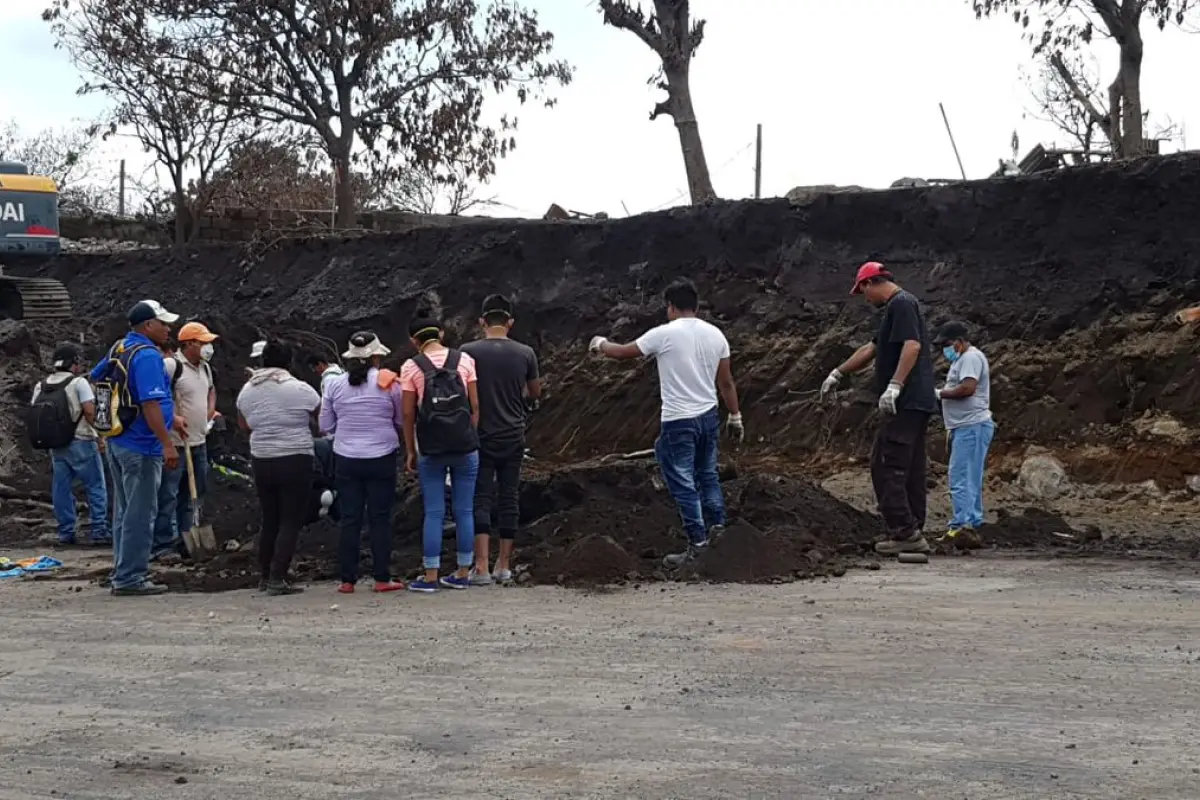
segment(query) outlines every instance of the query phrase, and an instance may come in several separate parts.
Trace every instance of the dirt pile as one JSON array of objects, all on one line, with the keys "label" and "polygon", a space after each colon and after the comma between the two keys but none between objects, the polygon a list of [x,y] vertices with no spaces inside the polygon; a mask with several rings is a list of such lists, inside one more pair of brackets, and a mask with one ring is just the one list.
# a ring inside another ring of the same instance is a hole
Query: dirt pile
[{"label": "dirt pile", "polygon": [[[522,554],[530,560],[530,573],[536,581],[583,585],[667,578],[661,559],[685,548],[677,512],[652,461],[611,463],[568,468],[531,481],[523,493],[523,508],[538,516],[527,526]],[[719,582],[756,582],[842,573],[861,554],[869,553],[873,538],[883,532],[878,517],[854,510],[805,480],[762,474],[728,480],[723,484],[731,524],[698,563],[684,571],[680,577]]]}]

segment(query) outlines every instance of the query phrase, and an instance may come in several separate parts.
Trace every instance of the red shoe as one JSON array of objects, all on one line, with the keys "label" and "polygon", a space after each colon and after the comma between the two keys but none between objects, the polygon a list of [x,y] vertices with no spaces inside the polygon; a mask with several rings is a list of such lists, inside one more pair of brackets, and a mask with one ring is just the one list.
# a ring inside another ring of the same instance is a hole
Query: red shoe
[{"label": "red shoe", "polygon": [[342,582],[338,587],[337,592],[339,593],[346,594],[355,593],[355,584],[346,582]]},{"label": "red shoe", "polygon": [[401,581],[392,580],[384,582],[377,580],[374,586],[374,591],[378,593],[402,591],[406,588],[405,584]]}]

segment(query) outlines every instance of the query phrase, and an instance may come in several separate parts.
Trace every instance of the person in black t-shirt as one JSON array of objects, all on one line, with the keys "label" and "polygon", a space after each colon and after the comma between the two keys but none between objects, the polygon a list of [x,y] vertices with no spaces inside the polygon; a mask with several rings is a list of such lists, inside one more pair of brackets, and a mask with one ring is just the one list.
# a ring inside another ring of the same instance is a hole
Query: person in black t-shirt
[{"label": "person in black t-shirt", "polygon": [[843,376],[860,371],[874,361],[876,372],[875,382],[883,419],[875,437],[871,457],[871,477],[878,505],[887,527],[887,538],[874,546],[877,553],[891,555],[906,552],[927,552],[930,548],[923,535],[927,504],[925,436],[929,417],[938,411],[929,334],[918,299],[895,283],[890,272],[881,263],[869,262],[859,268],[851,294],[862,294],[872,306],[884,309],[875,340],[863,346],[829,374],[820,390],[822,398],[835,389]]},{"label": "person in black t-shirt", "polygon": [[[529,403],[535,403],[542,393],[537,358],[532,348],[507,337],[514,322],[511,301],[500,295],[491,295],[484,299],[480,322],[485,336],[460,348],[475,360],[478,379],[480,464],[475,493],[475,569],[470,576],[473,586],[512,580],[511,561],[519,519],[519,483],[525,448],[525,433]],[[493,507],[501,546],[494,572],[489,577],[490,535],[493,529]]]}]

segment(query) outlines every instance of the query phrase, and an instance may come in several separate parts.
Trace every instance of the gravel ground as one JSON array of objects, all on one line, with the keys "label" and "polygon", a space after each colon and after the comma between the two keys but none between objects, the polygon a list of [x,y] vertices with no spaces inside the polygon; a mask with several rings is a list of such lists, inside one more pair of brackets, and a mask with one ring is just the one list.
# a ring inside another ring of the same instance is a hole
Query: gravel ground
[{"label": "gravel ground", "polygon": [[488,589],[436,596],[338,596],[326,585],[299,597],[268,599],[251,592],[114,600],[91,586],[60,581],[0,585],[9,631],[0,662],[6,712],[0,722],[0,798],[394,798],[399,793],[441,798],[783,798],[840,796],[1010,798],[1194,798],[1200,777],[1194,714],[1200,698],[1200,578],[1180,565],[964,559],[850,574],[841,580],[772,586],[668,586],[585,594],[552,589]]}]

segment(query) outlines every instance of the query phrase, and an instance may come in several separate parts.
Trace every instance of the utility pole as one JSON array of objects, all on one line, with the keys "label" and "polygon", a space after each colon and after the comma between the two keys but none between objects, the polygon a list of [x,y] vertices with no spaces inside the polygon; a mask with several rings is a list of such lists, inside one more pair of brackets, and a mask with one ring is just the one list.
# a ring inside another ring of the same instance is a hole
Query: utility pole
[{"label": "utility pole", "polygon": [[126,160],[120,159],[119,178],[118,217],[125,217],[125,198],[126,176]]},{"label": "utility pole", "polygon": [[760,122],[756,129],[756,146],[755,169],[755,190],[754,195],[755,199],[761,199],[762,167],[762,125]]}]

